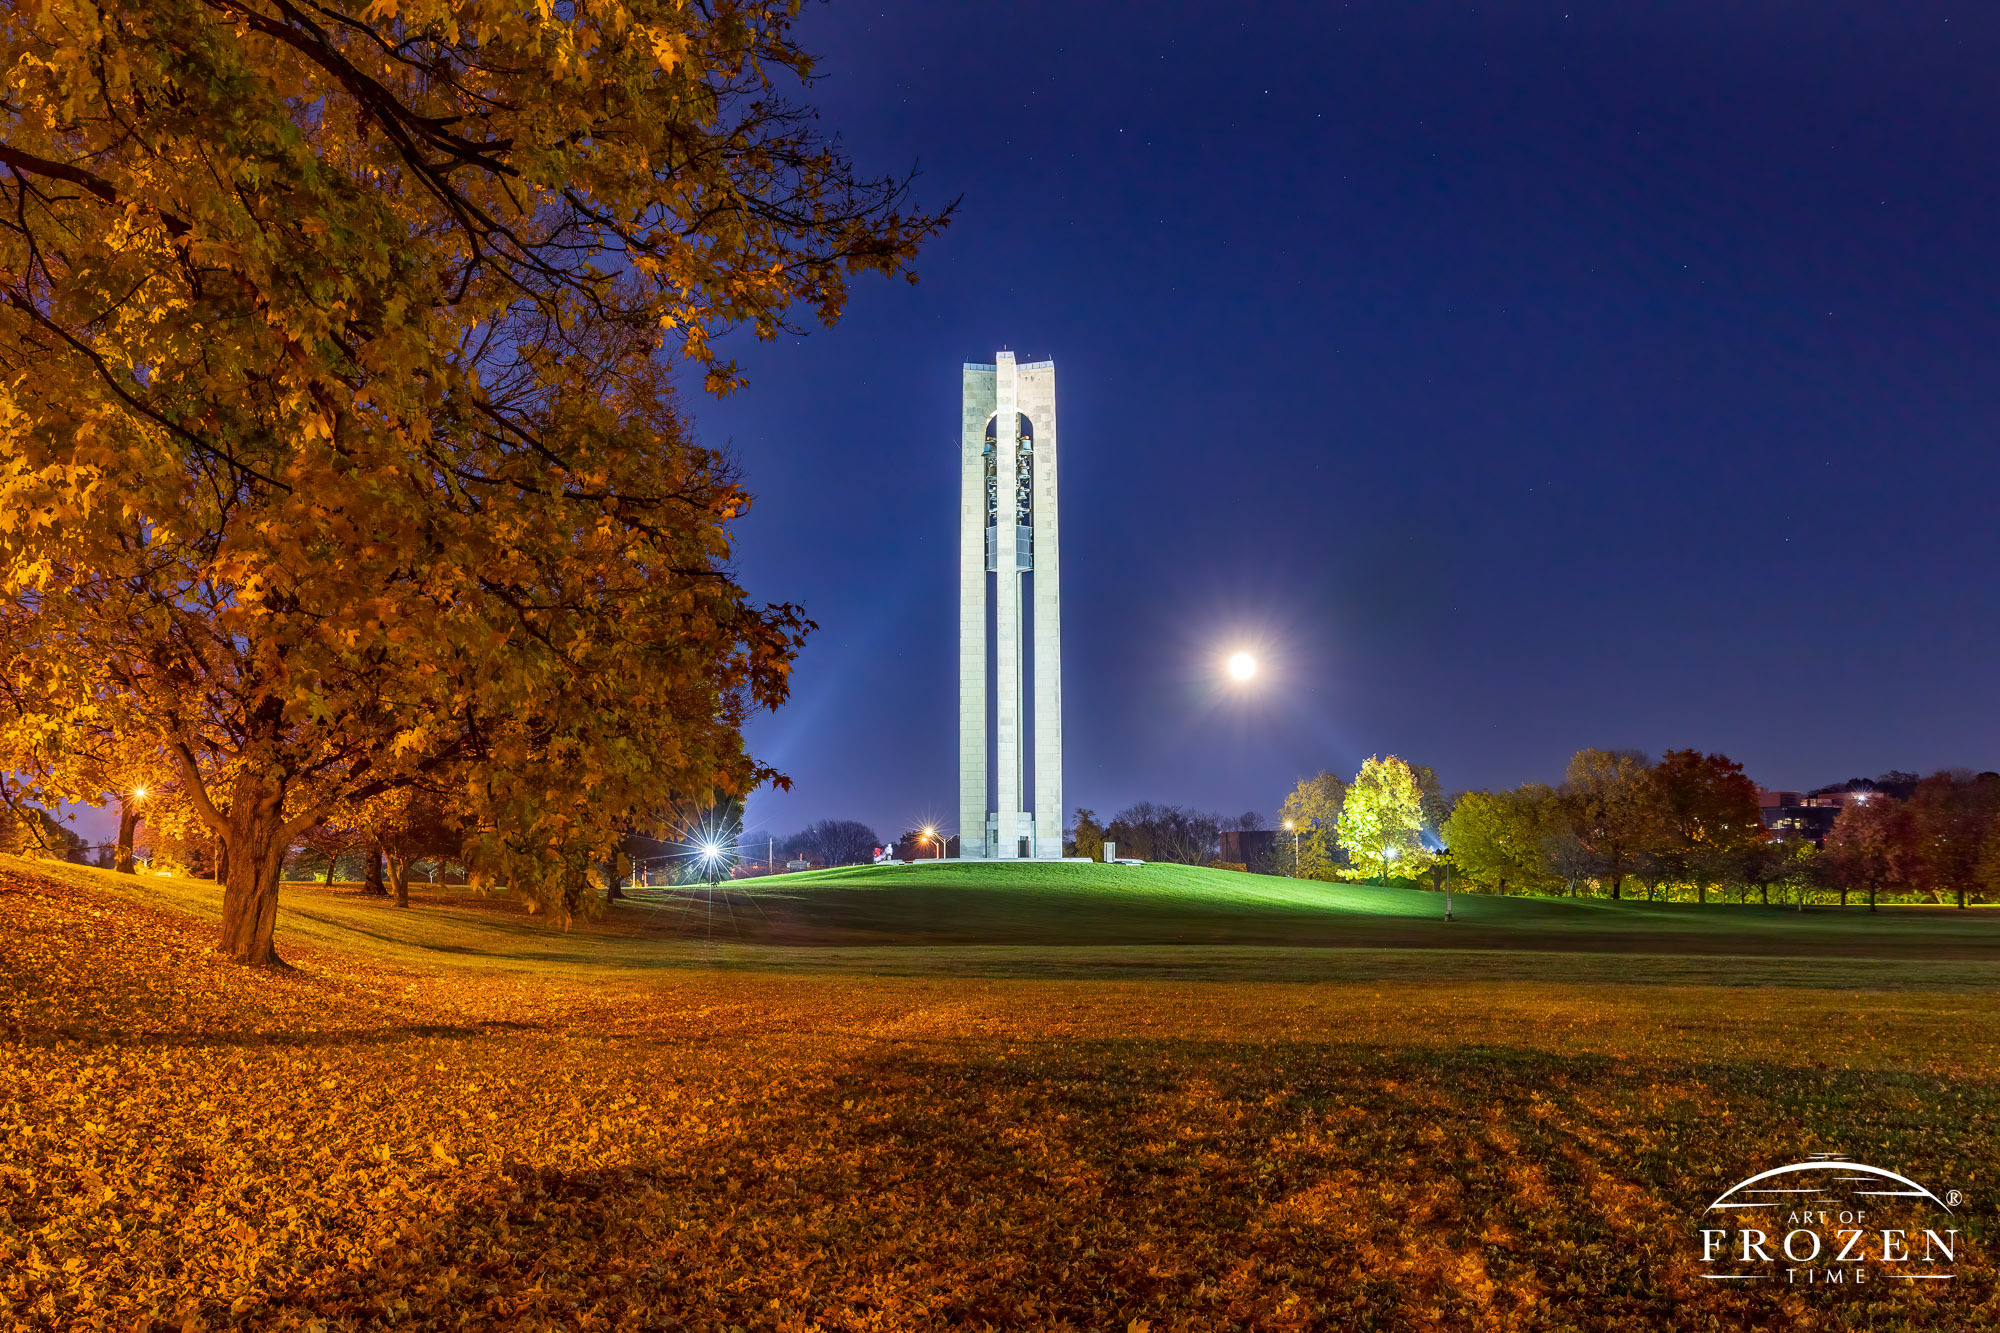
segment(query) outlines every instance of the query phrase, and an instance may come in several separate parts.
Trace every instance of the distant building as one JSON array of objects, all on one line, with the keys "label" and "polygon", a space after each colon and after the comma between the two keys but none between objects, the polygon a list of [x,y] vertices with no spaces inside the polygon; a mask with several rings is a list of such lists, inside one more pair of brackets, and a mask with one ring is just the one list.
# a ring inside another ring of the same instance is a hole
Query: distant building
[{"label": "distant building", "polygon": [[1894,799],[1892,793],[1879,789],[1876,783],[1863,779],[1806,792],[1758,789],[1761,822],[1767,830],[1783,835],[1803,838],[1816,846],[1822,846],[1840,813],[1847,805],[1872,799]]}]

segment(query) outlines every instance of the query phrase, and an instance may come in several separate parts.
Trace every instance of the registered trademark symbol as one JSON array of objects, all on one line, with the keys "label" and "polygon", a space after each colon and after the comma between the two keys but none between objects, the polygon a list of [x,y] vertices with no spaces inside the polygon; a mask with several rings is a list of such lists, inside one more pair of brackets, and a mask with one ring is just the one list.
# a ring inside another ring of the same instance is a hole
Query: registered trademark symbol
[{"label": "registered trademark symbol", "polygon": [[1961,1203],[1962,1195],[1957,1191],[1949,1191],[1946,1200],[1947,1206],[1955,1208]]}]

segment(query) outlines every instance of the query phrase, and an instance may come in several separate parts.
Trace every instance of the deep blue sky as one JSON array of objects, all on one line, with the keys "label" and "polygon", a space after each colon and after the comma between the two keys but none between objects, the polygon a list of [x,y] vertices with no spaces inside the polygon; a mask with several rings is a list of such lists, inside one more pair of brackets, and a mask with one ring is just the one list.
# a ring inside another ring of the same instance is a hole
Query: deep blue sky
[{"label": "deep blue sky", "polygon": [[[1108,813],[1140,798],[1269,813],[1299,776],[1387,750],[1435,766],[1450,789],[1554,780],[1579,746],[1720,749],[1769,786],[1804,787],[1888,769],[2000,765],[2000,581],[1992,511],[2000,486],[2000,10],[1964,4],[834,5],[805,20],[826,75],[811,95],[866,168],[922,165],[921,198],[964,201],[912,286],[862,282],[837,330],[738,350],[752,383],[729,401],[692,400],[705,438],[737,451],[760,502],[741,530],[740,571],[755,596],[802,601],[822,626],[800,660],[792,704],[753,726],[754,749],[795,778],[795,792],[753,801],[752,825],[783,832],[820,817],[857,817],[885,834],[920,818],[955,819],[955,514],[959,366],[1004,346],[1057,361],[1061,421],[1067,803]],[[1271,668],[1254,691],[1218,689],[1218,653],[1255,644]]]}]

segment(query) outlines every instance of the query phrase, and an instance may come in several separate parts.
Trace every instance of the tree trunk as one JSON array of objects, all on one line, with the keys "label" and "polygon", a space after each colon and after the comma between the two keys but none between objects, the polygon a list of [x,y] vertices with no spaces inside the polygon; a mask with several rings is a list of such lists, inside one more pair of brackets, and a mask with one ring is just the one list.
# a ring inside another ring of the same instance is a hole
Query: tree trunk
[{"label": "tree trunk", "polygon": [[117,873],[136,874],[134,848],[136,826],[141,817],[137,809],[128,798],[121,802],[120,820],[116,858],[114,868]]},{"label": "tree trunk", "polygon": [[1623,873],[1614,873],[1611,877],[1611,889],[1610,896],[1614,901],[1622,898],[1622,884],[1625,877]]},{"label": "tree trunk", "polygon": [[1498,885],[1497,894],[1502,897],[1506,896],[1506,881],[1503,875],[1498,878]]},{"label": "tree trunk", "polygon": [[227,885],[230,860],[227,842],[218,837],[215,846],[214,880],[219,885]]},{"label": "tree trunk", "polygon": [[1706,888],[1705,881],[1697,881],[1698,897],[1698,902],[1701,906],[1706,904]]},{"label": "tree trunk", "polygon": [[285,850],[282,792],[246,778],[237,782],[219,859],[225,867],[222,926],[216,950],[239,962],[259,966],[284,966],[272,943],[278,897],[278,877]]},{"label": "tree trunk", "polygon": [[1839,891],[1840,895],[1839,902],[1840,907],[1844,908],[1847,906],[1848,890],[1847,886],[1843,884]]},{"label": "tree trunk", "polygon": [[383,852],[379,843],[371,842],[368,851],[363,890],[364,894],[375,896],[386,896],[387,892],[383,877]]},{"label": "tree trunk", "polygon": [[1957,900],[1957,907],[1962,910],[1967,909],[1967,892],[1962,880],[1957,886],[1956,892]]},{"label": "tree trunk", "polygon": [[390,881],[394,889],[396,904],[399,908],[408,908],[409,902],[408,860],[404,857],[391,855],[387,857]]},{"label": "tree trunk", "polygon": [[1875,883],[1871,881],[1868,887],[1868,909],[1871,913],[1877,911],[1877,887]]},{"label": "tree trunk", "polygon": [[1759,884],[1760,892],[1760,899],[1761,905],[1769,907],[1769,886],[1768,882],[1763,882]]},{"label": "tree trunk", "polygon": [[324,882],[326,887],[330,888],[333,882],[338,860],[338,857],[330,856],[325,874]]}]

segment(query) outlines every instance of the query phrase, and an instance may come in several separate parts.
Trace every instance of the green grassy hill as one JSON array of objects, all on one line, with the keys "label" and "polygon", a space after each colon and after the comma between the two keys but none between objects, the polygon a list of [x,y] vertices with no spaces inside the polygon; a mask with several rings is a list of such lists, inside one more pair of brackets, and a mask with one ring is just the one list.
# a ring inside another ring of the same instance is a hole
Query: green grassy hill
[{"label": "green grassy hill", "polygon": [[[944,864],[847,868],[693,888],[637,890],[598,919],[558,929],[509,899],[418,885],[407,911],[349,885],[285,884],[281,897],[278,944],[330,947],[395,965],[525,969],[611,976],[664,969],[730,967],[811,971],[1316,979],[1334,976],[1437,976],[1808,985],[2000,985],[2000,911],[1917,907],[1795,910],[1760,906],[1453,895],[1455,921],[1445,922],[1442,894],[1411,889],[1301,881],[1174,865]],[[211,919],[219,916],[220,893],[211,882],[0,859],[1,863],[131,901]]]},{"label": "green grassy hill", "polygon": [[771,944],[996,944],[1029,945],[1184,944],[1389,948],[1452,948],[1665,953],[1786,954],[2000,959],[2000,912],[1905,906],[1869,914],[1864,907],[1795,909],[1726,903],[1697,904],[1453,894],[1453,921],[1444,921],[1444,894],[1424,890],[1297,880],[1178,865],[1107,866],[1082,863],[941,863],[858,867],[745,880],[716,890],[642,891],[633,907],[660,916],[660,928],[682,932],[722,930],[734,939]]}]

